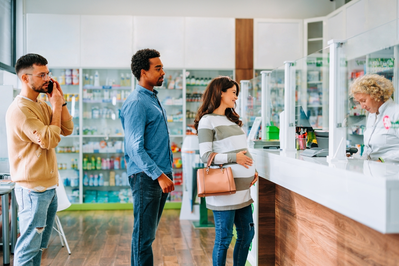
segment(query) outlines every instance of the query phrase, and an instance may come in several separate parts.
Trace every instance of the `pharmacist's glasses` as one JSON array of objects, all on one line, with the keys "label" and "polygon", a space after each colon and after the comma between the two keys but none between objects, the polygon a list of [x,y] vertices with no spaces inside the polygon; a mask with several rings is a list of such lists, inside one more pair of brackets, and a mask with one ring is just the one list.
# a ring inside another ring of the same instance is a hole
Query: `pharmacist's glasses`
[{"label": "pharmacist's glasses", "polygon": [[48,79],[47,78],[51,79],[52,75],[52,73],[50,72],[48,73],[44,73],[37,75],[30,74],[26,73],[26,75],[30,75],[42,78],[44,80]]}]

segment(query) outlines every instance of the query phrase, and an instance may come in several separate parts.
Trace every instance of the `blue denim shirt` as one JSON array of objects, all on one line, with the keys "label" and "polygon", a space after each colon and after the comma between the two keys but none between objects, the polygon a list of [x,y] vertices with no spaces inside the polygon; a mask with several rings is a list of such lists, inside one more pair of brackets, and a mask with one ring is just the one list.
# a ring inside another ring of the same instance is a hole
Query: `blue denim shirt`
[{"label": "blue denim shirt", "polygon": [[135,90],[131,93],[122,106],[121,115],[121,120],[125,136],[125,156],[128,176],[141,172],[143,172],[155,180],[163,173],[167,174],[172,172],[172,155],[169,138],[166,113],[164,109],[161,105],[157,97],[157,93],[156,89],[152,92],[139,85],[137,85]]}]

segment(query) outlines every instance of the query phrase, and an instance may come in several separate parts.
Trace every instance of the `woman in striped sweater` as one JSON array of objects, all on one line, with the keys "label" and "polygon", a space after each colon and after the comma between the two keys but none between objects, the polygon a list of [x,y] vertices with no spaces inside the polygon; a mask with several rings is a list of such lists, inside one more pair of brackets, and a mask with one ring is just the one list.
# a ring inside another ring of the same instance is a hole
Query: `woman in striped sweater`
[{"label": "woman in striped sweater", "polygon": [[227,252],[229,246],[233,235],[233,224],[235,224],[237,233],[237,240],[235,245],[233,257],[235,266],[245,265],[250,245],[254,235],[254,226],[251,205],[253,201],[250,194],[250,187],[256,182],[258,177],[251,156],[247,150],[246,134],[242,128],[242,122],[234,109],[237,98],[238,100],[239,88],[237,82],[227,77],[219,77],[212,80],[206,89],[202,98],[203,102],[198,110],[195,121],[195,127],[198,133],[200,155],[203,162],[206,163],[211,153],[216,152],[217,154],[214,159],[213,164],[225,167],[231,167],[236,185],[237,192],[231,195],[215,196],[210,196],[206,198],[207,208],[213,210],[214,215],[216,235],[212,258],[214,266],[225,265]]}]

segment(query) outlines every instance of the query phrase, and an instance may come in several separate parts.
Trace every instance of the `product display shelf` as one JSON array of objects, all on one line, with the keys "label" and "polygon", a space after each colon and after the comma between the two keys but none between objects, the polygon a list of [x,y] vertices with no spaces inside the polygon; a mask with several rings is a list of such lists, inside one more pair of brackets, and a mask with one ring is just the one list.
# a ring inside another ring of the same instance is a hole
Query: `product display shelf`
[{"label": "product display shelf", "polygon": [[227,76],[233,79],[234,75],[234,70],[199,70],[189,69],[185,71],[186,75],[186,123],[187,125],[185,135],[191,135],[196,134],[194,127],[194,121],[197,111],[200,106],[202,102],[202,96],[207,86],[213,78],[221,76]]},{"label": "product display shelf", "polygon": [[184,118],[185,114],[185,84],[184,69],[165,69],[164,81],[161,86],[153,88],[158,91],[158,98],[166,112],[168,128],[169,130],[170,143],[173,154],[173,166],[172,173],[175,186],[175,190],[169,194],[167,201],[168,205],[170,203],[181,202],[182,198],[182,184],[183,178],[181,153],[180,152],[184,137],[185,122]]},{"label": "product display shelf", "polygon": [[[57,150],[61,179],[65,186],[67,194],[72,204],[70,210],[109,209],[132,209],[130,188],[127,180],[125,166],[121,166],[124,153],[124,136],[119,116],[120,109],[124,101],[135,87],[132,83],[136,83],[128,69],[52,69],[53,75],[60,81],[69,82],[66,72],[70,72],[79,76],[74,85],[61,85],[66,94],[75,94],[74,113],[74,135],[63,137]],[[193,129],[187,130],[187,123],[193,123],[194,117],[189,120],[190,108],[195,115],[199,105],[202,94],[206,87],[205,81],[221,75],[233,77],[234,72],[230,70],[188,70],[166,70],[164,82],[161,86],[156,88],[160,102],[166,110],[171,146],[173,151],[173,174],[176,189],[170,196],[164,208],[180,208],[183,187],[182,180],[183,175],[180,149],[184,138]],[[119,169],[88,169],[86,163],[93,158],[97,161],[105,161],[118,158]],[[186,84],[189,75],[203,80],[203,84]],[[85,170],[83,166],[86,157],[86,162]],[[68,102],[68,108],[73,107]],[[92,177],[92,185],[89,184]]]},{"label": "product display shelf", "polygon": [[273,70],[270,75],[270,95],[271,117],[271,121],[270,125],[273,126],[280,127],[280,114],[284,109],[284,81],[285,83],[284,67],[280,67]]},{"label": "product display shelf", "polygon": [[[397,44],[397,30],[398,20],[394,20],[389,22],[348,39],[344,41],[345,55],[345,59],[347,63],[347,67],[345,73],[345,82],[347,86],[347,95],[349,95],[347,110],[348,123],[347,130],[347,148],[354,147],[361,151],[364,144],[364,133],[369,113],[361,108],[360,104],[356,102],[350,93],[350,89],[355,80],[367,74],[378,74],[392,81],[395,90],[392,96],[393,100],[398,103],[398,95],[397,91],[398,87],[398,70],[396,62],[398,60],[399,48]],[[353,156],[363,155],[360,151]]]},{"label": "product display shelf", "polygon": [[[243,115],[241,118],[243,122],[243,127],[247,132],[247,136],[251,130],[251,129],[256,117],[262,117],[261,102],[261,77],[260,75],[250,80],[247,88],[245,86],[241,88],[242,90],[246,89],[249,91],[245,92],[243,90],[240,94],[247,99],[240,98],[244,100],[244,110],[241,111]],[[256,136],[255,135],[255,139],[259,139],[260,135]]]},{"label": "product display shelf", "polygon": [[[353,82],[366,74],[377,74],[383,76],[392,81],[394,77],[394,61],[395,63],[394,47],[387,47],[387,48],[380,50],[347,61],[348,68],[346,77],[348,86],[348,93]],[[359,104],[351,96],[348,101],[348,124],[347,147],[358,147],[364,144],[363,137],[367,120],[368,111],[367,113]]]},{"label": "product display shelf", "polygon": [[316,130],[322,130],[328,128],[328,97],[329,75],[329,65],[328,61],[329,51],[328,49],[321,49],[307,56],[306,59],[297,61],[296,83],[297,89],[296,98],[297,106],[301,106],[309,121],[311,127]]}]

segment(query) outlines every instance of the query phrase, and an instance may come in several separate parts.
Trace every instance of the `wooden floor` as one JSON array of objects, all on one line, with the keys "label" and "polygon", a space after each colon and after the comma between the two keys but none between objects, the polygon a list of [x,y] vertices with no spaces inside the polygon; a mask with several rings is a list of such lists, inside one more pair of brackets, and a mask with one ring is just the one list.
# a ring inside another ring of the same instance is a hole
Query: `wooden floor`
[{"label": "wooden floor", "polygon": [[[122,211],[66,211],[58,213],[66,235],[72,254],[68,255],[67,249],[61,247],[59,236],[53,232],[48,249],[44,251],[41,265],[51,265],[55,266],[68,265],[94,265],[115,266],[130,265],[130,255],[131,237],[133,229],[133,211],[124,210]],[[212,252],[215,232],[214,228],[210,229],[194,229],[189,221],[179,221],[179,210],[164,210],[153,247],[154,257],[154,265],[172,266],[176,265],[195,266],[203,266],[212,265]],[[233,265],[233,245],[231,244],[228,252],[227,265]],[[2,262],[2,251],[0,251],[0,261]]]}]

